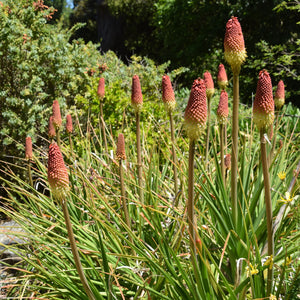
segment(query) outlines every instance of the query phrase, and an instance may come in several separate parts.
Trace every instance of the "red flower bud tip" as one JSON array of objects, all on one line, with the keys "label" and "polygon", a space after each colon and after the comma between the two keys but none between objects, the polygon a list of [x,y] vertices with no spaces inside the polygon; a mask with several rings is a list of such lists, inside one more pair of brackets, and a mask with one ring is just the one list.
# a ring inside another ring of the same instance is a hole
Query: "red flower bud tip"
[{"label": "red flower bud tip", "polygon": [[206,95],[209,100],[213,95],[214,93],[214,83],[211,75],[210,72],[206,71],[204,74],[204,79],[206,87]]},{"label": "red flower bud tip", "polygon": [[62,120],[61,115],[60,108],[58,100],[55,100],[54,99],[52,108],[53,112],[53,120],[52,122],[54,126],[56,129],[60,128],[62,124]]},{"label": "red flower bud tip", "polygon": [[141,111],[143,104],[143,97],[142,95],[140,81],[138,75],[134,75],[132,79],[132,89],[131,102],[135,111],[137,112]]},{"label": "red flower bud tip", "polygon": [[69,180],[68,171],[64,163],[63,157],[61,151],[56,143],[52,143],[49,147],[48,160],[48,179],[52,193],[55,198],[60,199],[64,198],[67,194],[69,190]]},{"label": "red flower bud tip", "polygon": [[218,77],[217,75],[218,84],[220,88],[220,89],[225,90],[228,84],[228,80],[227,75],[225,68],[223,64],[220,64],[218,68]]},{"label": "red flower bud tip", "polygon": [[102,76],[99,80],[97,92],[98,96],[101,102],[104,99],[105,95],[105,80]]},{"label": "red flower bud tip", "polygon": [[229,154],[225,155],[225,161],[224,159],[225,168],[229,170],[230,168],[231,170],[231,156],[232,155]]},{"label": "red flower bud tip", "polygon": [[285,89],[284,84],[282,80],[281,79],[278,83],[277,88],[274,99],[275,105],[276,108],[279,109],[284,105],[285,101]]},{"label": "red flower bud tip", "polygon": [[165,105],[165,108],[167,112],[173,111],[175,108],[176,104],[175,97],[172,85],[170,79],[168,75],[164,75],[162,78],[162,99]]},{"label": "red flower bud tip", "polygon": [[243,34],[242,31],[241,26],[237,18],[238,17],[233,17],[226,23],[226,30],[224,42],[224,51],[225,59],[231,67],[234,74],[239,74],[242,63],[244,62],[247,56],[246,53]]},{"label": "red flower bud tip", "polygon": [[71,134],[73,130],[72,118],[70,114],[69,113],[66,117],[66,129],[67,133]]},{"label": "red flower bud tip", "polygon": [[226,123],[229,112],[228,111],[228,95],[226,91],[224,90],[222,90],[221,93],[218,107],[217,112],[217,114],[218,120],[220,124],[224,124]]},{"label": "red flower bud tip", "polygon": [[33,158],[32,147],[32,141],[31,137],[26,137],[25,146],[25,158],[29,160],[31,160]]},{"label": "red flower bud tip", "polygon": [[126,159],[125,148],[125,143],[124,136],[121,132],[118,137],[117,148],[116,152],[116,156],[118,160],[124,160]]},{"label": "red flower bud tip", "polygon": [[190,139],[195,140],[199,138],[204,129],[206,123],[207,115],[207,107],[206,88],[205,83],[203,79],[196,79],[193,83],[188,103],[186,108],[184,117],[185,119],[185,127],[187,134]]},{"label": "red flower bud tip", "polygon": [[48,126],[48,134],[49,138],[54,138],[56,135],[55,126],[54,128],[53,120],[53,116],[50,116]]},{"label": "red flower bud tip", "polygon": [[272,90],[272,86],[271,79],[268,72],[266,70],[262,70],[259,74],[259,78],[257,86],[256,94],[253,105],[253,121],[257,126],[259,130],[266,131],[274,121],[274,104]]}]

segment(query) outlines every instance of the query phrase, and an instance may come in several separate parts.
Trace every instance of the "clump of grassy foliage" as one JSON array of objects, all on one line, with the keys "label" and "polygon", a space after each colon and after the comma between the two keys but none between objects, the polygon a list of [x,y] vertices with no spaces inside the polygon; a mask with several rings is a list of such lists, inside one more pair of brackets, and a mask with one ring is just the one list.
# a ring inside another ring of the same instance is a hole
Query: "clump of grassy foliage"
[{"label": "clump of grassy foliage", "polygon": [[[214,138],[210,154],[213,163],[206,171],[198,157],[204,153],[196,142],[195,155],[195,213],[197,217],[197,232],[200,239],[201,251],[197,250],[199,259],[196,268],[191,268],[189,238],[186,229],[188,145],[185,135],[177,129],[176,140],[182,140],[180,147],[176,144],[178,159],[177,169],[181,184],[181,193],[178,207],[173,206],[174,185],[172,173],[173,167],[167,122],[158,125],[151,112],[147,113],[147,127],[142,127],[142,145],[144,156],[144,204],[140,203],[138,195],[138,182],[135,170],[136,152],[134,135],[126,136],[126,160],[124,174],[128,212],[131,221],[130,228],[124,219],[119,179],[118,161],[108,157],[100,140],[98,124],[90,124],[87,135],[76,122],[73,140],[80,139],[82,143],[75,143],[72,154],[67,136],[62,135],[61,149],[69,170],[71,192],[68,198],[68,207],[83,268],[92,291],[97,299],[138,299],[208,299],[235,299],[265,297],[266,276],[265,271],[269,266],[265,264],[267,237],[263,188],[263,172],[258,156],[259,142],[258,133],[254,130],[251,121],[251,109],[244,109],[241,114],[243,118],[240,122],[240,140],[238,198],[240,216],[236,229],[233,225],[228,185],[224,186],[218,159],[217,128],[212,132]],[[26,232],[22,235],[26,242],[20,249],[17,244],[10,246],[23,260],[15,267],[20,275],[7,285],[9,297],[35,297],[51,299],[88,299],[81,285],[72,257],[61,207],[48,193],[46,162],[47,156],[45,148],[35,148],[34,163],[32,167],[35,188],[11,171],[9,164],[4,172],[11,180],[5,180],[9,197],[2,211],[21,225]],[[282,140],[282,146],[276,148],[274,159],[269,169],[270,178],[273,216],[277,222],[274,231],[274,276],[273,295],[287,295],[294,293],[299,272],[299,233],[297,229],[299,222],[299,210],[298,185],[290,185],[296,175],[298,138],[296,131],[299,126],[289,115],[290,106],[280,120],[278,138]],[[146,128],[159,126],[157,143],[147,143],[152,133]],[[175,115],[175,123],[180,124],[181,116]],[[285,177],[278,178],[278,173],[284,173]],[[117,140],[115,134],[109,140]]]},{"label": "clump of grassy foliage", "polygon": [[[298,160],[299,136],[298,110],[288,105],[282,112],[278,120],[277,141],[273,158],[270,163],[269,170],[272,203],[274,251],[273,258],[267,256],[267,228],[263,173],[259,152],[259,133],[253,128],[251,108],[245,107],[239,111],[239,124],[238,141],[240,150],[237,154],[237,200],[236,215],[232,213],[232,202],[230,196],[230,181],[224,181],[219,161],[220,135],[215,114],[220,91],[211,100],[211,145],[208,155],[210,163],[206,167],[201,159],[205,154],[203,147],[205,137],[201,136],[193,144],[193,155],[195,159],[192,164],[194,174],[193,197],[194,229],[197,248],[189,240],[187,215],[188,189],[189,143],[185,131],[180,130],[183,120],[182,99],[174,112],[175,138],[171,144],[168,120],[161,99],[161,79],[166,66],[159,66],[156,73],[150,60],[138,58],[128,67],[123,66],[111,52],[100,58],[107,58],[108,68],[119,70],[120,75],[107,69],[104,74],[106,81],[106,100],[103,115],[105,120],[108,154],[101,138],[102,130],[99,117],[99,100],[97,89],[99,78],[93,77],[85,95],[78,95],[75,100],[76,106],[69,107],[74,123],[72,140],[74,144],[70,144],[70,133],[61,133],[61,151],[68,169],[70,185],[66,203],[83,271],[92,294],[97,299],[251,299],[267,297],[267,270],[273,267],[274,273],[270,293],[277,298],[293,299],[298,292],[299,274],[299,203],[297,179],[300,168]],[[6,282],[7,296],[13,299],[31,297],[43,299],[89,299],[80,280],[72,254],[63,212],[60,204],[49,191],[46,166],[48,141],[42,146],[35,145],[31,169],[33,185],[17,175],[26,171],[25,160],[20,158],[16,166],[6,164],[0,175],[8,195],[1,211],[14,220],[24,229],[24,233],[16,233],[26,242],[21,245],[15,244],[7,247],[23,259],[11,269],[17,270],[17,276]],[[134,112],[130,107],[131,76],[139,73],[143,92],[145,109],[141,114],[141,147],[143,154],[143,186],[139,184],[136,168],[137,149],[133,118]],[[126,160],[115,158],[117,135],[124,132]],[[174,164],[177,170],[180,193],[176,196],[173,172]],[[232,126],[227,123],[228,143],[232,143]],[[177,157],[176,163],[171,155],[174,146]],[[139,196],[139,190],[143,188],[143,202]],[[128,219],[123,213],[126,204]],[[229,112],[233,105],[229,100]],[[174,94],[185,95],[185,91]],[[271,151],[271,146],[267,145],[267,151]],[[193,254],[197,259],[189,259]]]}]

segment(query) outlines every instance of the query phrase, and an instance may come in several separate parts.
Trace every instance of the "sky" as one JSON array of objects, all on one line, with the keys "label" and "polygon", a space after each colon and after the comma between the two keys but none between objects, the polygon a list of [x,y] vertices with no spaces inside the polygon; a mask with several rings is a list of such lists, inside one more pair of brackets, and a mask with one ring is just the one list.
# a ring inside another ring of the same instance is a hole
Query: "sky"
[{"label": "sky", "polygon": [[67,0],[67,5],[71,7],[72,9],[73,7],[73,0]]}]

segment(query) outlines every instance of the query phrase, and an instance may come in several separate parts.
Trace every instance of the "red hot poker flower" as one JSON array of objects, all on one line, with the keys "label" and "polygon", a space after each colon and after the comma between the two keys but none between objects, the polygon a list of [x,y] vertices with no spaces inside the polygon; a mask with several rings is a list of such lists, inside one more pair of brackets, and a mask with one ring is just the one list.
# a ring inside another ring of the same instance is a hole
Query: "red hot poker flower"
[{"label": "red hot poker flower", "polygon": [[50,116],[48,126],[48,134],[49,138],[54,138],[56,135],[55,126],[54,128],[53,120],[53,116]]},{"label": "red hot poker flower", "polygon": [[284,84],[282,80],[281,79],[278,83],[277,88],[274,99],[275,105],[277,109],[279,109],[284,105],[285,101],[285,89]]},{"label": "red hot poker flower", "polygon": [[67,194],[69,190],[69,180],[68,171],[64,163],[63,157],[61,151],[56,143],[52,143],[49,147],[48,160],[48,179],[53,196],[58,199],[63,199]]},{"label": "red hot poker flower", "polygon": [[230,168],[231,170],[231,155],[230,154],[226,154],[225,159],[225,168],[229,170]]},{"label": "red hot poker flower", "polygon": [[99,80],[97,92],[98,96],[101,102],[104,99],[105,95],[105,80],[102,76]]},{"label": "red hot poker flower", "polygon": [[226,26],[226,30],[224,42],[224,51],[225,59],[231,67],[234,74],[239,74],[241,65],[245,60],[247,56],[245,48],[244,39],[241,26],[237,18],[238,17],[231,17],[231,19],[227,22]]},{"label": "red hot poker flower", "polygon": [[125,143],[124,136],[121,132],[118,137],[117,145],[116,156],[118,160],[124,160],[126,159],[125,148]]},{"label": "red hot poker flower", "polygon": [[214,93],[214,83],[210,72],[208,71],[207,70],[204,74],[204,79],[206,87],[206,95],[209,100],[213,95]]},{"label": "red hot poker flower", "polygon": [[218,120],[220,124],[225,124],[227,120],[229,112],[228,111],[228,95],[226,91],[224,90],[222,90],[221,93],[218,107],[217,112],[217,114]]},{"label": "red hot poker flower", "polygon": [[174,110],[176,105],[175,97],[172,85],[170,79],[168,75],[164,75],[162,78],[162,99],[165,105],[166,111],[169,112]]},{"label": "red hot poker flower", "polygon": [[205,83],[203,79],[196,79],[193,83],[188,103],[186,108],[184,117],[185,119],[185,127],[187,134],[190,139],[195,140],[199,138],[205,127],[207,116],[207,107],[206,88]]},{"label": "red hot poker flower", "polygon": [[55,128],[58,129],[60,128],[62,124],[62,120],[61,115],[60,108],[58,100],[55,100],[54,99],[52,108],[53,112],[53,120],[52,122]]},{"label": "red hot poker flower", "polygon": [[266,70],[262,70],[259,74],[259,78],[257,86],[256,94],[255,99],[253,105],[253,122],[257,125],[258,129],[266,132],[274,120],[274,105],[271,79],[268,72]]},{"label": "red hot poker flower", "polygon": [[25,146],[25,158],[29,160],[31,160],[33,158],[32,147],[32,141],[31,137],[26,137]]},{"label": "red hot poker flower", "polygon": [[228,80],[227,75],[225,68],[223,64],[220,64],[218,68],[218,77],[217,75],[218,84],[220,88],[220,89],[225,90],[228,84]]},{"label": "red hot poker flower", "polygon": [[138,112],[142,109],[143,103],[143,94],[142,96],[140,81],[138,75],[134,75],[132,79],[132,87],[131,102],[133,107],[136,112]]},{"label": "red hot poker flower", "polygon": [[68,134],[71,134],[73,131],[72,117],[69,113],[66,117],[66,130]]}]

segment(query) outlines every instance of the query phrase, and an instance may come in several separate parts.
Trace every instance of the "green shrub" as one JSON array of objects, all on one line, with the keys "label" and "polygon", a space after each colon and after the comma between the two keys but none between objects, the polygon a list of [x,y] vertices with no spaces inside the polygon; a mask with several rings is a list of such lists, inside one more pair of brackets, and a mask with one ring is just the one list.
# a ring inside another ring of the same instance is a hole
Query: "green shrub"
[{"label": "green shrub", "polygon": [[[134,112],[131,106],[131,94],[132,76],[136,74],[140,77],[143,96],[143,110],[141,115],[141,119],[144,123],[145,130],[153,130],[152,141],[156,138],[154,127],[148,128],[146,124],[151,124],[147,121],[150,116],[155,116],[159,123],[166,122],[168,127],[168,118],[164,108],[161,96],[161,87],[162,77],[165,73],[169,63],[166,63],[156,66],[152,60],[136,56],[131,56],[131,61],[129,65],[124,64],[113,52],[110,51],[100,57],[100,65],[106,64],[108,68],[102,75],[105,79],[105,97],[103,106],[104,114],[104,119],[115,134],[124,127],[125,134],[133,134],[135,126],[135,121]],[[76,96],[75,102],[79,115],[82,124],[86,124],[89,117],[92,124],[98,124],[100,107],[97,92],[97,87],[99,76],[94,76],[87,91],[84,95],[80,94]],[[184,107],[179,103],[183,102],[186,103],[187,99],[187,93],[179,92],[177,95],[178,107]],[[186,71],[186,68],[179,68],[170,73],[171,80],[175,80],[175,77]],[[149,139],[148,143],[152,143]],[[88,107],[90,109],[83,109]]]},{"label": "green shrub", "polygon": [[48,119],[51,113],[51,106],[54,99],[58,99],[63,111],[72,103],[75,95],[84,93],[90,79],[87,73],[87,69],[96,68],[99,56],[96,45],[90,43],[85,44],[81,41],[68,42],[71,35],[80,25],[75,27],[68,31],[63,31],[57,26],[47,24],[47,19],[52,18],[53,8],[46,9],[34,7],[33,2],[25,0],[18,1],[6,0],[0,8],[0,77],[1,83],[0,98],[1,114],[0,123],[1,149],[0,154],[9,152],[11,156],[16,154],[15,147],[8,147],[15,140],[22,144],[26,135],[30,135],[36,142],[38,134],[44,134],[47,129]]}]

